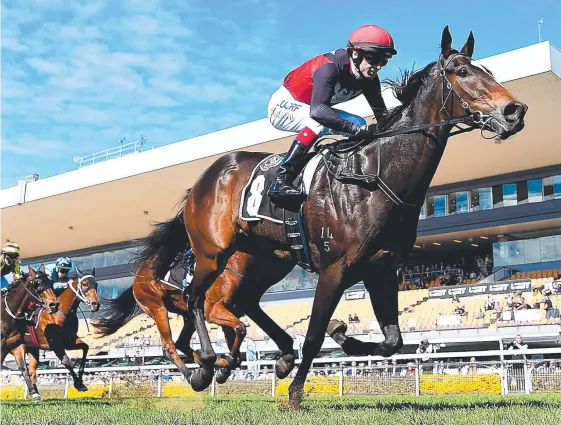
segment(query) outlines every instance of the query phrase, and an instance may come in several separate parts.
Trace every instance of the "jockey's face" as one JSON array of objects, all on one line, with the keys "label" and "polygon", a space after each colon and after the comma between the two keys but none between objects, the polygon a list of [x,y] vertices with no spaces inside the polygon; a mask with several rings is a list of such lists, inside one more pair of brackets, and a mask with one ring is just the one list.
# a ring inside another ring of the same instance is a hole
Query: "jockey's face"
[{"label": "jockey's face", "polygon": [[[365,78],[370,79],[374,79],[383,66],[387,65],[387,59],[376,55],[368,54],[368,52],[363,52],[361,61],[359,67],[360,74]],[[353,50],[353,59],[358,59],[360,54],[359,52]]]}]

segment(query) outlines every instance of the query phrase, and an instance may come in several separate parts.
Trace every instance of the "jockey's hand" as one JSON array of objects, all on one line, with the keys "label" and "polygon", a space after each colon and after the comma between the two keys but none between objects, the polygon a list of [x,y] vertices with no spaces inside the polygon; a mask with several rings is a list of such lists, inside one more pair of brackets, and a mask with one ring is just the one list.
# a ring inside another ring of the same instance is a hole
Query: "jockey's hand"
[{"label": "jockey's hand", "polygon": [[352,140],[363,140],[371,138],[376,132],[376,124],[372,124],[368,126],[366,125],[361,126],[357,126],[355,132],[351,137]]}]

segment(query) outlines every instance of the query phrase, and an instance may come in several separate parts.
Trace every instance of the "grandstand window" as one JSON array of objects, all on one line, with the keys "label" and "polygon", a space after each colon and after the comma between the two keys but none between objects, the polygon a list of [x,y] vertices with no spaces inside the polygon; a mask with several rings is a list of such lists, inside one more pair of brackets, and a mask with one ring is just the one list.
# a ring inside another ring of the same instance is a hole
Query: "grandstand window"
[{"label": "grandstand window", "polygon": [[547,177],[543,179],[543,200],[545,201],[555,199],[561,199],[561,176],[558,175],[556,176]]},{"label": "grandstand window", "polygon": [[509,184],[504,184],[502,185],[503,189],[503,206],[516,206],[517,204],[517,187],[516,183],[507,183]]},{"label": "grandstand window", "polygon": [[529,203],[542,202],[542,179],[532,179],[527,181],[528,201]]},{"label": "grandstand window", "polygon": [[426,217],[425,208],[425,204],[424,202],[421,208],[419,218],[421,219],[425,219]]},{"label": "grandstand window", "polygon": [[457,193],[454,192],[447,195],[448,199],[448,214],[451,215],[455,214],[456,212],[457,207],[456,203]]},{"label": "grandstand window", "polygon": [[555,236],[550,236],[548,237],[544,237],[540,238],[541,254],[541,261],[543,262],[556,261],[556,251]]},{"label": "grandstand window", "polygon": [[526,181],[522,181],[516,183],[517,204],[520,205],[528,203],[528,182]]},{"label": "grandstand window", "polygon": [[94,267],[100,268],[118,265],[127,264],[131,261],[131,255],[130,248],[128,248],[91,254],[83,256],[73,257],[72,259],[74,264],[81,269],[90,269]]},{"label": "grandstand window", "polygon": [[446,195],[438,195],[434,197],[434,215],[435,217],[439,217],[446,216],[446,210],[447,212],[446,203]]},{"label": "grandstand window", "polygon": [[426,218],[429,218],[434,216],[434,197],[432,196],[426,198]]},{"label": "grandstand window", "polygon": [[492,194],[493,208],[499,208],[503,206],[503,189],[502,185],[492,186]]},{"label": "grandstand window", "polygon": [[469,210],[469,198],[468,193],[469,192],[466,191],[462,192],[457,192],[456,197],[456,213],[467,213]]},{"label": "grandstand window", "polygon": [[488,210],[493,209],[493,196],[492,189],[491,187],[488,187],[484,188],[480,188],[479,191],[479,209],[482,210]]},{"label": "grandstand window", "polygon": [[555,248],[556,254],[555,252],[556,261],[561,261],[561,235],[558,235],[554,237],[555,239]]},{"label": "grandstand window", "polygon": [[[541,254],[540,239],[529,239],[524,241],[525,263],[537,263],[541,262]],[[513,263],[516,264],[521,264],[519,263]]]}]

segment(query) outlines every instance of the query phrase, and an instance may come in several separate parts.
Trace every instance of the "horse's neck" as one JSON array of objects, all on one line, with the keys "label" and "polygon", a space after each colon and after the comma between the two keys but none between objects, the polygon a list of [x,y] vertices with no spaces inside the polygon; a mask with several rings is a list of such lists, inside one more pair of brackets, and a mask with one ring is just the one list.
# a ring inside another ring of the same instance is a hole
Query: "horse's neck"
[{"label": "horse's neck", "polygon": [[[20,282],[10,296],[5,295],[9,307],[13,314],[17,316],[21,315],[28,303],[30,296],[29,292],[27,291],[25,287],[29,283],[25,282]],[[26,288],[29,290],[31,288]]]},{"label": "horse's neck", "polygon": [[[441,159],[446,145],[450,130],[444,127],[434,127],[424,131],[407,135],[398,135],[381,142],[381,175],[383,180],[386,176],[384,172],[393,174],[395,170],[394,164],[399,164],[399,173],[402,177],[397,185],[403,187],[391,187],[395,192],[401,194],[401,199],[406,202],[421,205]],[[401,116],[388,130],[400,128],[407,128],[420,124],[434,123],[447,118],[442,115],[446,112],[441,111],[441,93],[442,85],[440,77],[432,76],[429,82],[424,83],[418,94],[408,107],[402,111]],[[370,172],[376,173],[377,167],[377,144],[373,143],[365,152],[365,156],[369,159],[368,167]],[[431,73],[437,71],[432,69]]]},{"label": "horse's neck", "polygon": [[66,315],[76,308],[78,306],[75,306],[77,299],[77,295],[70,286],[74,283],[69,281],[69,287],[63,291],[59,298],[60,304],[59,311]]}]

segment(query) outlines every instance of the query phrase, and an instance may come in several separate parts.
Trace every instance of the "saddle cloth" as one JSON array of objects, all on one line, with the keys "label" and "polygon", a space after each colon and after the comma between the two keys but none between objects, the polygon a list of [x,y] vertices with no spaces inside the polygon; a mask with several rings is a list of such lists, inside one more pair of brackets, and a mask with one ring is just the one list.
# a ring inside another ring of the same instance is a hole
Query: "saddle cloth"
[{"label": "saddle cloth", "polygon": [[[239,214],[240,218],[246,221],[258,221],[264,219],[277,223],[283,224],[283,208],[279,207],[272,203],[267,194],[268,189],[283,158],[283,155],[277,154],[273,154],[263,159],[253,170],[248,182],[242,191],[242,195]],[[295,187],[299,187],[304,193],[308,194],[313,177],[322,158],[321,153],[318,153],[308,161],[304,169],[296,179],[294,183]]]}]

